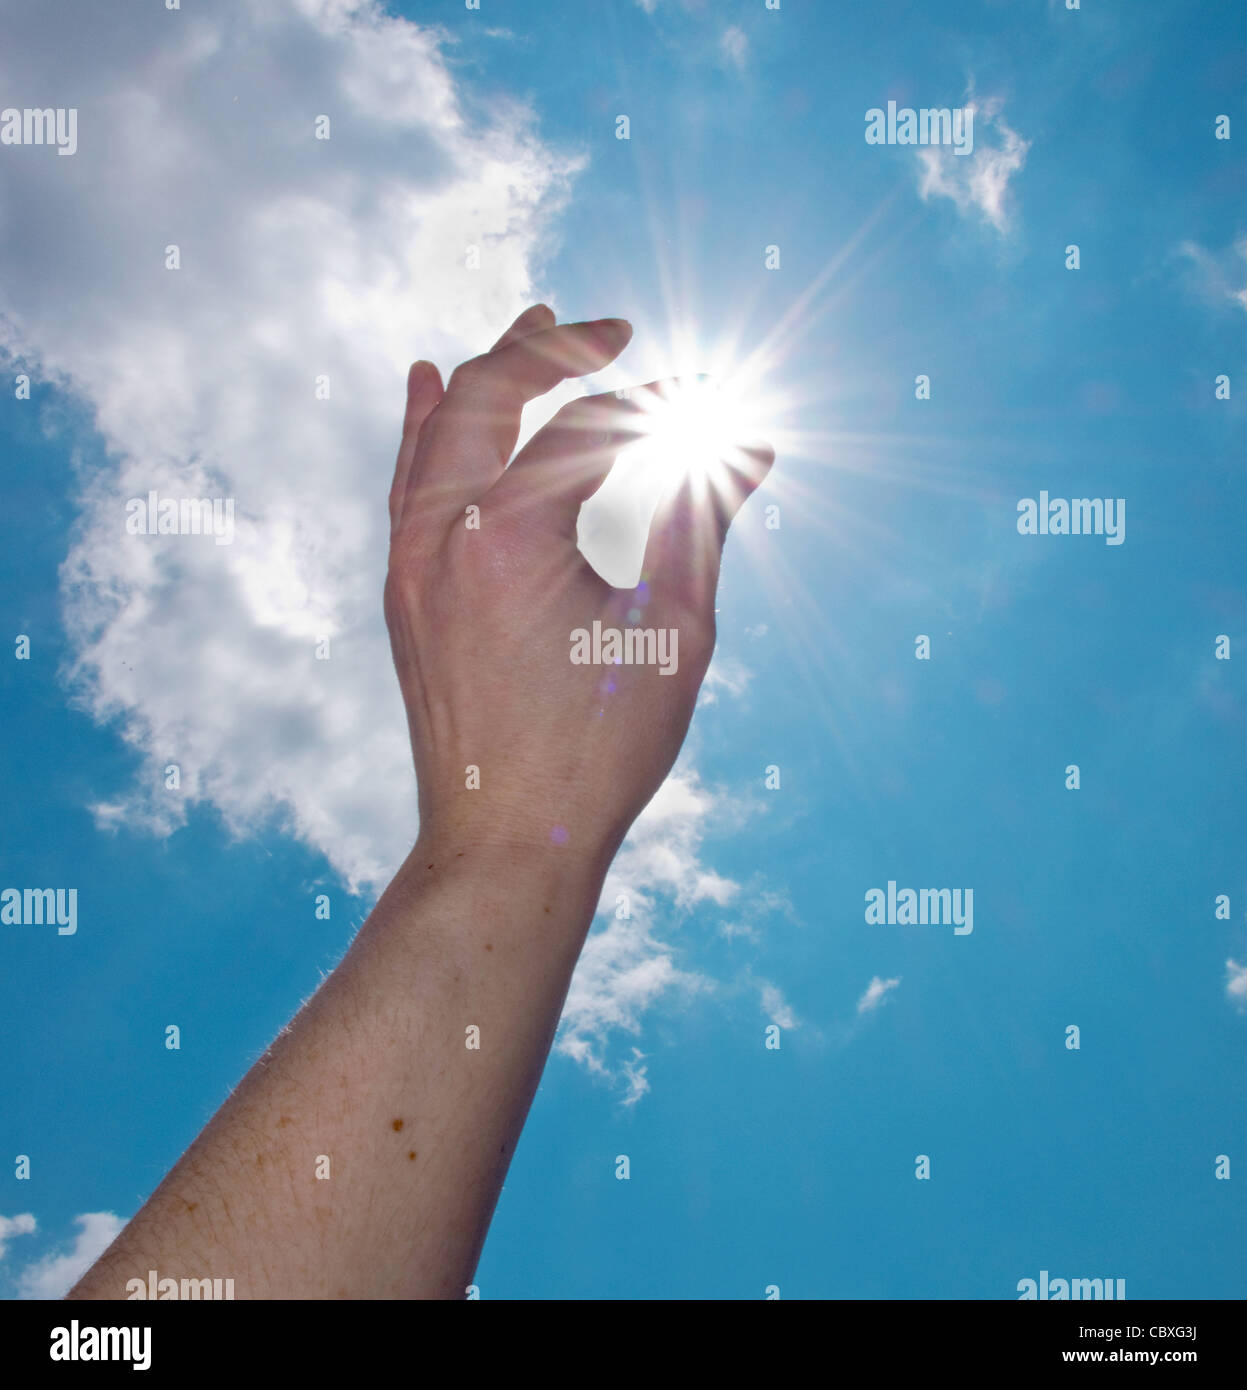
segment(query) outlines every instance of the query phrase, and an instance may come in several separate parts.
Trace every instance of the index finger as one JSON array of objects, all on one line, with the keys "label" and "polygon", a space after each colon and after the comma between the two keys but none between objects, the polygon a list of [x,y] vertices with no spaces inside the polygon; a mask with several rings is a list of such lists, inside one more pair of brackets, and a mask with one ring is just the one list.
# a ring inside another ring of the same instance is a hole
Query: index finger
[{"label": "index finger", "polygon": [[627,320],[610,318],[560,325],[534,332],[461,364],[451,375],[444,396],[423,427],[412,472],[412,486],[434,483],[441,489],[449,486],[468,501],[498,481],[518,438],[522,407],[566,379],[598,371],[618,356],[633,335]]}]

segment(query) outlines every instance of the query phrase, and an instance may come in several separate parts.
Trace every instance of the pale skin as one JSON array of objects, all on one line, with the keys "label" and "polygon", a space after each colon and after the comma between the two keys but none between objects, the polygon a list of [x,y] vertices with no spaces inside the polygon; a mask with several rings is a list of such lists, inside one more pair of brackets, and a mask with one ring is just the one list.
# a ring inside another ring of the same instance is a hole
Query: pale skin
[{"label": "pale skin", "polygon": [[[431,362],[414,363],[390,501],[391,539],[384,609],[414,750],[421,822],[412,850],[339,965],[248,1074],[129,1224],[68,1295],[72,1299],[125,1298],[128,1279],[233,1277],[236,1298],[464,1298],[538,1082],[610,862],[630,826],[666,777],[684,739],[715,640],[713,601],[728,523],[771,466],[771,450],[758,444],[733,457],[713,497],[676,478],[653,519],[640,591],[611,589],[576,549],[576,517],[644,416],[638,402],[669,387],[655,382],[622,401],[611,392],[567,405],[513,459],[523,404],[614,361],[632,335],[622,319],[559,325],[544,304],[523,312],[490,351],[459,366],[445,385]],[[573,665],[568,634],[593,622],[622,628],[640,601],[646,625],[679,629],[679,670],[664,677],[655,666]]]}]

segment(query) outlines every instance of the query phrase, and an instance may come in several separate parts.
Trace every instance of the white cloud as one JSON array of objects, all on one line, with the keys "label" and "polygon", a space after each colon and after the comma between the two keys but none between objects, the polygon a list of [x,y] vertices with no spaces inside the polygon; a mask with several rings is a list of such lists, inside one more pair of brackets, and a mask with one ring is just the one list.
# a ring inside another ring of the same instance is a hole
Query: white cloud
[{"label": "white cloud", "polygon": [[929,145],[916,148],[921,167],[919,191],[924,201],[932,196],[950,197],[962,214],[974,209],[1000,233],[1008,232],[1010,220],[1008,193],[1010,181],[1024,166],[1030,143],[1007,125],[1000,115],[1002,99],[975,100],[972,93],[967,95],[964,105],[974,111],[973,150],[969,155],[958,155],[951,145]]},{"label": "white cloud", "polygon": [[632,1057],[623,1061],[623,1068],[627,1090],[621,1101],[622,1106],[634,1106],[651,1088],[647,1076],[647,1068],[640,1064],[644,1055],[638,1048],[632,1048]]},{"label": "white cloud", "polygon": [[670,775],[633,826],[606,879],[598,910],[615,914],[619,895],[626,895],[631,912],[652,910],[656,891],[672,898],[677,908],[686,909],[707,901],[721,907],[732,903],[739,891],[739,885],[703,865],[698,855],[706,823],[722,810],[691,768],[683,764]]},{"label": "white cloud", "polygon": [[[773,926],[779,918],[798,926],[800,921],[792,903],[785,893],[760,887],[756,882],[751,882],[748,891],[742,891],[735,900],[736,914],[731,919],[721,920],[718,925],[719,934],[728,940],[739,939],[755,943],[762,941],[763,933],[758,923],[769,917]],[[751,809],[741,806],[742,810]]]},{"label": "white cloud", "polygon": [[35,1218],[32,1214],[26,1213],[10,1217],[0,1216],[0,1259],[4,1258],[8,1241],[16,1236],[35,1233],[37,1226]]},{"label": "white cloud", "polygon": [[762,1011],[782,1028],[790,1029],[799,1026],[799,1020],[777,986],[770,982],[760,981]]},{"label": "white cloud", "polygon": [[739,26],[731,25],[723,32],[720,39],[720,47],[723,57],[737,68],[743,70],[748,56],[748,38]]},{"label": "white cloud", "polygon": [[638,1035],[643,1014],[661,1001],[715,989],[715,983],[706,975],[676,965],[677,948],[655,936],[651,921],[661,898],[681,913],[702,905],[726,906],[739,894],[739,885],[704,867],[698,854],[705,827],[721,808],[690,767],[682,766],[672,773],[635,823],[607,877],[599,903],[599,914],[606,924],[590,933],[571,982],[555,1049],[627,1089],[624,1104],[633,1104],[650,1088],[635,1048],[632,1061],[611,1062],[611,1048],[617,1034]]},{"label": "white cloud", "polygon": [[870,982],[866,990],[858,1001],[856,1011],[859,1016],[877,1009],[884,1001],[887,995],[900,984],[900,978],[893,978],[885,980],[875,975]]},{"label": "white cloud", "polygon": [[[354,889],[379,889],[405,856],[418,826],[407,730],[380,607],[388,530],[387,503],[407,364],[420,355],[448,369],[486,346],[536,293],[533,272],[581,162],[538,138],[532,113],[511,101],[469,105],[443,58],[437,33],[389,15],[373,0],[220,0],[208,10],[108,12],[90,0],[67,0],[55,8],[28,6],[8,17],[0,83],[8,92],[71,93],[81,115],[76,156],[0,161],[0,210],[20,207],[25,235],[9,233],[0,293],[0,344],[86,405],[108,456],[81,460],[81,519],[61,574],[75,698],[140,755],[134,784],[104,788],[94,809],[101,825],[170,833],[194,802],[213,807],[239,837],[271,821],[324,855]],[[700,834],[716,803],[689,769],[671,776],[632,831],[610,873],[603,902],[629,891],[635,917],[591,936],[569,996],[562,1050],[604,1071],[608,1038],[636,1032],[643,1011],[665,995],[709,986],[641,923],[662,899],[681,911],[731,903],[738,886],[701,863]],[[158,494],[235,498],[234,543],[124,535],[125,499]],[[636,1061],[619,1073],[637,1097],[649,1083]],[[744,678],[722,665],[711,688],[736,689]],[[481,269],[463,269],[466,246],[482,247]],[[165,791],[164,768],[179,765],[181,790]],[[318,115],[331,116],[331,139],[313,139]],[[179,245],[182,269],[165,270],[167,245]],[[330,400],[315,399],[317,375],[330,377]],[[331,660],[313,656],[320,635],[331,637]],[[539,419],[559,402],[555,393],[531,413]]]},{"label": "white cloud", "polygon": [[712,659],[703,681],[698,703],[702,705],[718,704],[721,691],[737,698],[744,693],[752,677],[752,673],[739,661],[716,654]]},{"label": "white cloud", "polygon": [[[673,949],[656,940],[640,918],[613,920],[588,937],[568,992],[555,1049],[604,1077],[619,1079],[607,1060],[607,1048],[614,1032],[621,1031],[634,1035],[640,1032],[640,1016],[663,996],[673,992],[687,995],[712,986],[705,977],[676,968]],[[631,1099],[638,1099],[629,1062],[623,1064],[624,1078],[629,1082]]]},{"label": "white cloud", "polygon": [[1230,246],[1219,252],[1212,252],[1193,241],[1184,241],[1178,248],[1180,255],[1190,262],[1192,279],[1196,292],[1212,303],[1223,306],[1227,301],[1247,311],[1247,237],[1240,237]]},{"label": "white cloud", "polygon": [[[658,936],[652,921],[657,910],[670,904],[678,916],[698,908],[732,908],[732,917],[716,922],[720,935],[757,945],[762,939],[761,918],[781,916],[796,922],[795,911],[785,895],[750,884],[748,890],[706,868],[700,857],[701,841],[708,827],[734,821],[741,807],[704,786],[693,769],[683,762],[671,775],[634,826],[606,880],[598,911],[604,924],[589,935],[571,984],[555,1048],[623,1090],[622,1104],[633,1105],[651,1088],[638,1049],[632,1048],[631,1060],[613,1060],[618,1035],[638,1035],[643,1017],[650,1009],[698,994],[735,992],[740,979],[727,985],[703,972],[681,966],[682,949]],[[783,1027],[798,1027],[800,1022],[777,986],[767,981],[753,981],[747,966],[744,981],[760,990],[763,1010]]]},{"label": "white cloud", "polygon": [[109,1246],[127,1223],[109,1211],[80,1214],[74,1218],[79,1230],[71,1250],[61,1253],[54,1252],[31,1264],[18,1277],[19,1296],[26,1299],[51,1300],[61,1299]]},{"label": "white cloud", "polygon": [[1232,959],[1227,959],[1227,981],[1226,986],[1227,996],[1240,1010],[1247,1009],[1247,965],[1241,964]]},{"label": "white cloud", "polygon": [[[524,108],[500,103],[467,117],[433,32],[389,16],[372,0],[231,0],[179,12],[70,3],[22,7],[7,17],[0,83],[8,93],[71,94],[81,116],[75,157],[5,159],[0,167],[0,209],[21,209],[22,236],[9,220],[0,302],[0,343],[86,403],[110,453],[83,471],[82,521],[63,569],[63,595],[78,698],[97,719],[110,719],[143,760],[135,785],[108,789],[95,809],[102,824],[175,829],[194,800],[213,804],[233,831],[244,834],[270,815],[327,857],[353,886],[380,887],[404,856],[416,827],[414,773],[381,611],[391,475],[407,364],[422,355],[448,368],[485,347],[534,294],[531,271],[577,162],[541,143]],[[236,540],[226,547],[186,537],[126,537],[124,501],[150,491],[235,498]],[[163,768],[180,765],[181,791],[165,792]],[[482,247],[481,269],[462,269],[467,245]],[[166,245],[180,246],[182,269],[164,269]],[[332,638],[330,661],[313,659],[318,635]],[[313,121],[329,114],[331,139],[313,139]],[[329,375],[331,399],[315,400],[314,378]]]}]

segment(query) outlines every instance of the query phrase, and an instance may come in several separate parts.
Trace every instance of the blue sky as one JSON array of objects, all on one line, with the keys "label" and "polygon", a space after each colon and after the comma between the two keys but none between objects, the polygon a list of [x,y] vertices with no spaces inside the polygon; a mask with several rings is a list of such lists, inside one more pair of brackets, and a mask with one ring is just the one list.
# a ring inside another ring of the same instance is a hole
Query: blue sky
[{"label": "blue sky", "polygon": [[[55,1296],[137,1208],[270,1038],[339,958],[415,829],[414,792],[379,607],[384,508],[407,361],[428,355],[446,371],[539,297],[565,317],[625,315],[637,333],[607,385],[705,366],[765,370],[748,405],[765,416],[780,458],[727,544],[716,660],[680,764],[618,860],[478,1271],[482,1297],[782,1297],[1012,1298],[1028,1276],[1125,1278],[1128,1297],[1241,1297],[1247,936],[1242,664],[1247,657],[1243,395],[1247,388],[1247,168],[1241,152],[1247,17],[1226,4],[890,3],[525,3],[360,5],[275,0],[101,19],[81,4],[41,14],[4,2],[3,105],[79,108],[78,153],[0,146],[0,381],[31,375],[31,400],[0,389],[4,643],[0,886],[78,887],[78,931],[0,926],[0,1291]],[[219,481],[238,497],[240,532],[232,547],[126,544],[121,498]],[[897,106],[975,108],[975,151],[866,144],[865,112]],[[888,885],[974,889],[974,929],[865,922],[865,893]],[[1017,504],[1048,495],[1125,499],[1126,537],[1019,535]],[[334,132],[319,148],[308,132],[325,111]],[[332,402],[313,400],[316,373],[331,374]]]}]

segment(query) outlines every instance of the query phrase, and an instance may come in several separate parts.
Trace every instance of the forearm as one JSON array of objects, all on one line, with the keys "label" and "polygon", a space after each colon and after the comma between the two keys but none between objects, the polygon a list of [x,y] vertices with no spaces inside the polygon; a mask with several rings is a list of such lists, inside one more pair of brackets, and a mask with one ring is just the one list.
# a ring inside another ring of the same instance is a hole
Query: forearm
[{"label": "forearm", "polygon": [[418,843],[333,974],[256,1065],[114,1244],[69,1295],[73,1298],[124,1297],[126,1281],[156,1270],[161,1277],[234,1278],[237,1298],[386,1298],[461,1297],[470,1283],[494,1206],[551,1044],[566,991],[598,898],[605,863],[575,863],[554,849],[546,856],[474,849],[436,851]]},{"label": "forearm", "polygon": [[[461,1297],[472,1278],[498,1193],[534,1093],[613,850],[669,772],[687,730],[714,642],[714,596],[724,535],[733,515],[771,466],[769,447],[744,447],[698,481],[676,468],[653,513],[640,586],[616,590],[587,564],[577,545],[578,515],[627,441],[643,438],[655,411],[679,403],[678,382],[651,382],[634,402],[610,391],[567,404],[511,461],[525,403],[613,361],[632,333],[623,319],[559,325],[545,305],[520,315],[489,352],[459,365],[446,387],[432,363],[414,363],[390,498],[391,542],[383,606],[407,713],[424,815],[420,841],[335,972],[251,1072],[71,1297],[124,1297],[128,1280],[233,1278],[237,1297]],[[679,634],[680,662],[616,660],[609,674],[569,654],[568,634],[641,620],[649,637]],[[488,791],[460,782],[466,767],[485,768]],[[537,803],[557,807],[558,825],[529,811]]]}]

